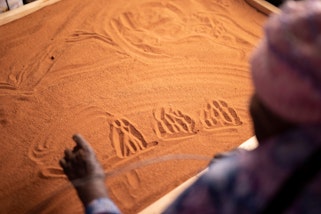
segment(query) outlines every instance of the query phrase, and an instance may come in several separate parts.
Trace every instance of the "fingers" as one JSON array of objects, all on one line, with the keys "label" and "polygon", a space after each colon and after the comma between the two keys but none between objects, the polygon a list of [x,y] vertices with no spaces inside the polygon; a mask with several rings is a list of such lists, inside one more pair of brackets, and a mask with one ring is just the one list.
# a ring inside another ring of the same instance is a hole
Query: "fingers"
[{"label": "fingers", "polygon": [[75,177],[80,176],[80,177],[84,176],[87,169],[87,161],[93,158],[95,158],[95,154],[94,151],[90,145],[80,134],[77,134],[72,137],[76,144],[76,145],[72,150],[67,148],[64,152],[64,156],[63,158],[59,160],[59,164],[63,169],[69,180],[73,180]]},{"label": "fingers", "polygon": [[66,149],[64,152],[64,156],[63,158],[59,160],[59,163],[62,168],[66,168],[68,164],[73,157],[73,154],[71,150],[70,149]]},{"label": "fingers", "polygon": [[63,158],[59,160],[59,165],[64,169],[67,167],[67,163],[65,159],[66,158]]},{"label": "fingers", "polygon": [[70,149],[66,149],[64,153],[65,153],[65,156],[63,158],[59,160],[59,164],[62,168],[64,172],[67,176],[70,181],[74,180],[78,176],[82,177],[86,175],[87,166],[86,161],[86,155],[87,155],[85,151],[81,149],[76,152],[72,152]]},{"label": "fingers", "polygon": [[74,151],[76,151],[80,149],[82,149],[87,152],[92,152],[93,150],[89,143],[79,134],[76,134],[72,136],[73,139],[76,143],[76,148],[75,146]]},{"label": "fingers", "polygon": [[88,155],[94,154],[92,147],[87,142],[80,134],[76,134],[72,137],[75,142],[76,142],[76,146],[72,149],[74,150],[68,149],[67,148],[64,152],[64,156],[59,162],[60,166],[65,169],[69,167],[70,165],[71,164],[77,162],[81,162],[80,159],[86,159],[84,158]]},{"label": "fingers", "polygon": [[59,160],[59,164],[62,168],[64,172],[67,176],[68,178],[69,176],[69,172],[71,168],[71,163],[70,161],[66,161],[66,160],[67,159],[63,158]]},{"label": "fingers", "polygon": [[66,149],[64,152],[65,157],[64,155],[64,157],[66,161],[67,161],[71,160],[73,156],[73,152],[69,149]]}]

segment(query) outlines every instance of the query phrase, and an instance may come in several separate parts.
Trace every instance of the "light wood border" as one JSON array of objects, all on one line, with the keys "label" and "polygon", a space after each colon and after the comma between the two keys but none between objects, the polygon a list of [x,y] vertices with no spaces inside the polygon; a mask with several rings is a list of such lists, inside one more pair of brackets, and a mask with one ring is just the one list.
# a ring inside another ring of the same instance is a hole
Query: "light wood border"
[{"label": "light wood border", "polygon": [[259,11],[266,15],[269,15],[273,13],[279,13],[280,11],[281,10],[277,7],[273,5],[265,0],[245,0],[247,3]]},{"label": "light wood border", "polygon": [[[168,193],[164,196],[140,212],[139,214],[158,214],[163,212],[182,192],[190,186],[202,175],[209,169],[207,168],[205,169],[195,176],[189,179],[173,190]],[[252,150],[255,149],[258,145],[258,143],[255,136],[253,136],[238,147],[248,150]]]},{"label": "light wood border", "polygon": [[[163,197],[152,204],[139,213],[141,214],[156,214],[160,213],[180,194],[187,188],[192,184],[203,174],[208,170],[206,169],[201,172],[195,176],[189,179],[185,182],[167,194]],[[60,1],[62,0],[38,0],[28,4],[16,9],[0,14],[0,26],[8,23],[28,15],[42,8]],[[259,11],[269,16],[272,13],[279,13],[279,9],[273,5],[269,3],[264,0],[245,0],[247,3]],[[257,147],[257,142],[255,137],[254,136],[239,146],[243,149],[251,150]]]},{"label": "light wood border", "polygon": [[8,23],[23,17],[28,15],[42,8],[60,1],[62,0],[38,0],[31,3],[27,4],[15,9],[5,12],[0,14],[0,26],[1,26]]},{"label": "light wood border", "polygon": [[[0,15],[0,26],[23,17],[32,13],[42,8],[60,1],[62,0],[38,0],[33,2],[16,9],[2,13]],[[264,0],[245,0],[247,3],[259,11],[267,15],[269,15],[272,13],[279,13],[280,10],[278,8]]]}]

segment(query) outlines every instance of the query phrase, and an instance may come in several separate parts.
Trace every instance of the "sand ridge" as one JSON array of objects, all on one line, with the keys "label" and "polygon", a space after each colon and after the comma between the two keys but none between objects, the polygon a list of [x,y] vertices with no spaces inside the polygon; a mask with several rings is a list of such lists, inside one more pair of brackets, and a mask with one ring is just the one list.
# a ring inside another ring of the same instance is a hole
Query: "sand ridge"
[{"label": "sand ridge", "polygon": [[1,147],[0,156],[2,164],[0,173],[5,176],[0,184],[0,206],[4,213],[82,213],[82,208],[74,191],[69,185],[58,164],[65,148],[74,145],[70,138],[73,133],[82,133],[92,145],[109,176],[105,183],[110,187],[109,193],[124,213],[136,213],[187,179],[206,167],[210,159],[216,152],[225,151],[235,147],[253,135],[248,109],[248,100],[253,90],[250,77],[248,61],[250,53],[262,34],[262,26],[266,18],[241,0],[210,1],[206,0],[173,1],[165,0],[110,1],[104,0],[87,0],[75,3],[71,0],[63,0],[21,19],[0,27],[0,127]]}]

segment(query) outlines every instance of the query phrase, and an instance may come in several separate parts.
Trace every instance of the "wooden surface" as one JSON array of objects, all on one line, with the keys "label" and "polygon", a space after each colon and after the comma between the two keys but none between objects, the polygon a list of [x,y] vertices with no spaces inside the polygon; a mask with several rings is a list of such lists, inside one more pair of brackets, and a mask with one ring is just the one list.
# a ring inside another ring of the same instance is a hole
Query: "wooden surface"
[{"label": "wooden surface", "polygon": [[[16,9],[3,13],[0,14],[0,26],[23,17],[32,13],[42,8],[60,1],[61,0],[38,0],[36,1],[28,4]],[[278,13],[279,9],[273,5],[264,0],[245,0],[246,2],[259,11],[267,15],[269,15],[272,13]]]},{"label": "wooden surface", "polygon": [[273,13],[279,13],[279,8],[278,8],[270,3],[264,0],[245,0],[248,4],[255,8],[259,11],[267,15],[269,15]]},{"label": "wooden surface", "polygon": [[[195,176],[189,179],[173,190],[160,199],[155,202],[140,212],[139,214],[158,214],[163,212],[182,192],[190,186],[202,175],[209,169],[207,168]],[[238,147],[248,150],[252,150],[255,149],[258,145],[256,138],[253,136]]]},{"label": "wooden surface", "polygon": [[60,1],[61,0],[37,0],[37,1],[30,3],[16,9],[11,10],[0,14],[0,26],[8,23],[23,17],[28,15],[42,8]]},{"label": "wooden surface", "polygon": [[[61,0],[39,0],[23,6],[17,9],[0,14],[0,26],[28,15],[42,8],[60,1]],[[207,171],[207,169],[193,177],[188,180],[151,205],[139,213],[146,214],[159,213],[165,209],[178,195],[197,180],[197,178]],[[278,13],[279,9],[271,4],[263,0],[244,0],[249,4],[255,8],[259,11],[267,15],[274,13]],[[240,147],[250,150],[255,149],[258,144],[254,136],[247,141],[240,145]]]}]

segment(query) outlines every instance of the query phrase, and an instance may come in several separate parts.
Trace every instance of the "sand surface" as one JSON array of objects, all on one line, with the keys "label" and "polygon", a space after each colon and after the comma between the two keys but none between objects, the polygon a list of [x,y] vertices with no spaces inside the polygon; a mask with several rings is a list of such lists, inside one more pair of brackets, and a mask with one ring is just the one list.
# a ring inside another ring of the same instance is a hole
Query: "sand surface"
[{"label": "sand surface", "polygon": [[1,164],[0,201],[0,213],[82,213],[82,206],[58,164],[65,148],[74,146],[70,136],[74,133],[82,133],[92,145],[109,176],[106,181],[110,195],[124,213],[136,213],[206,167],[213,154],[234,148],[253,135],[248,109],[248,102],[253,89],[250,77],[248,61],[251,51],[262,35],[262,25],[267,18],[241,0],[192,0],[188,1],[146,0],[85,0],[81,1],[63,0],[28,16],[0,27],[0,160]]}]

